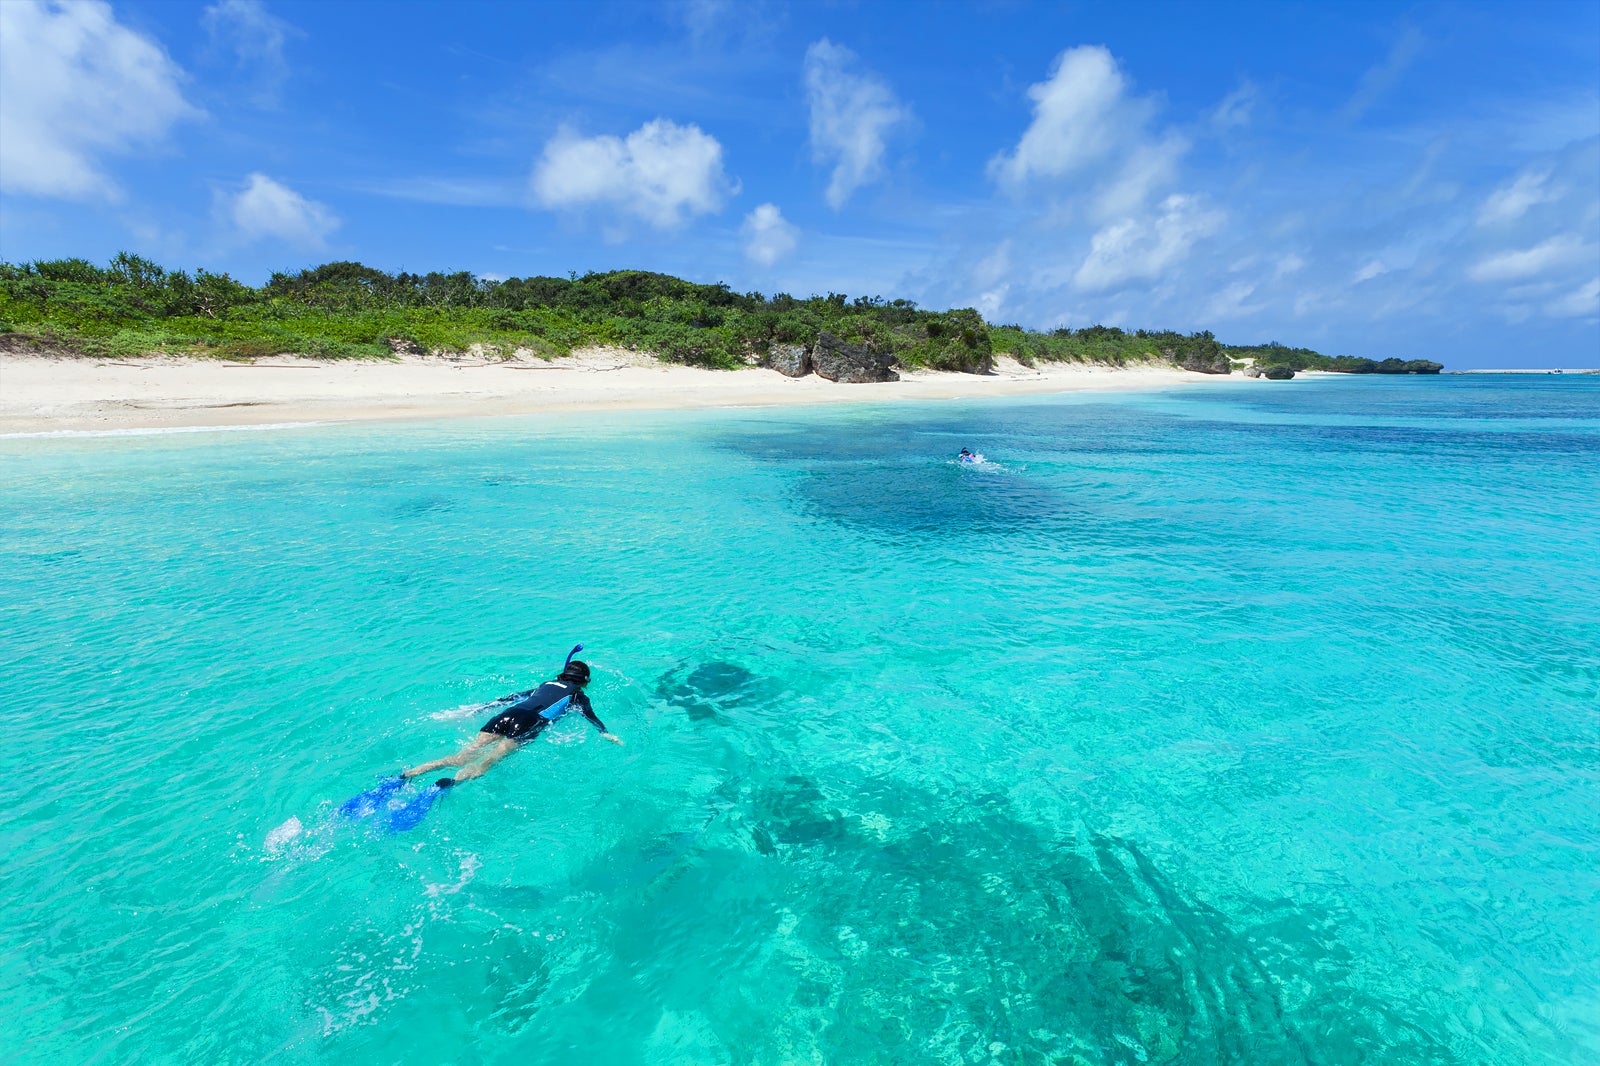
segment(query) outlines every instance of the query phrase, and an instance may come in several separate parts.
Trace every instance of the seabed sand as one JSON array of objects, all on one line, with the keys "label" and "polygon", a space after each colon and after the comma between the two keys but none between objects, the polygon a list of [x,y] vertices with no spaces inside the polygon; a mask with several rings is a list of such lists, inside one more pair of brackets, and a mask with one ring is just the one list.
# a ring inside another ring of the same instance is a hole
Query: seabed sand
[{"label": "seabed sand", "polygon": [[1114,368],[1047,363],[1031,369],[1001,356],[992,375],[902,370],[900,382],[841,385],[812,375],[796,380],[767,369],[714,371],[661,363],[647,355],[621,349],[590,348],[553,361],[406,357],[393,361],[331,361],[282,356],[245,363],[158,356],[113,361],[71,356],[0,354],[0,435],[58,432],[223,427],[376,419],[425,419],[563,411],[686,408],[989,397],[1091,390],[1138,389],[1192,383],[1247,380],[1238,375],[1215,376],[1157,367]]}]

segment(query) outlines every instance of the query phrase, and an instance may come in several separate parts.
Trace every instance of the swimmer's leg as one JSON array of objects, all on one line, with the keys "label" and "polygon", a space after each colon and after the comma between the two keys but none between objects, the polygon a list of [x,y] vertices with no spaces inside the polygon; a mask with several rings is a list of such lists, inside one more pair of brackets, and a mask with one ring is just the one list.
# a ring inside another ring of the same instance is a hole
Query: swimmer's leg
[{"label": "swimmer's leg", "polygon": [[500,743],[490,749],[482,759],[468,766],[455,776],[455,782],[460,783],[480,776],[499,761],[522,746],[518,741],[508,738],[500,738]]},{"label": "swimmer's leg", "polygon": [[494,741],[506,739],[499,735],[480,731],[474,739],[454,755],[425,763],[402,772],[402,777],[407,779],[447,766],[461,766],[470,761],[480,749]]}]

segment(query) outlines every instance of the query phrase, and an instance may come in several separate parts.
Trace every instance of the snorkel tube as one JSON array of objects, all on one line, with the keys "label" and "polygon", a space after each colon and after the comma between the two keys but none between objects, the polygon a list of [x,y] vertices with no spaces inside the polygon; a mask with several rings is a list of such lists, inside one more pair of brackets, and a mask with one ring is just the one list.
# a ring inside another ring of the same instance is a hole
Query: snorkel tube
[{"label": "snorkel tube", "polygon": [[572,649],[567,656],[563,666],[563,672],[568,664],[570,664],[573,658],[579,651],[583,650],[584,646],[582,643],[577,643]]}]

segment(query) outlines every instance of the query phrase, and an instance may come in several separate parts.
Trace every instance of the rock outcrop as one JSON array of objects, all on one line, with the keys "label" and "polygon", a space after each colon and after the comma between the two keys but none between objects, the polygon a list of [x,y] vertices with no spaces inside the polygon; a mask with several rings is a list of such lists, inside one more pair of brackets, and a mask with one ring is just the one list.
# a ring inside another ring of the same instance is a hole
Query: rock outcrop
[{"label": "rock outcrop", "polygon": [[864,345],[847,343],[825,330],[819,334],[811,355],[812,369],[821,377],[841,383],[862,383],[896,381],[900,377],[892,368],[896,359],[892,353],[878,352]]},{"label": "rock outcrop", "polygon": [[1443,365],[1433,361],[1420,359],[1407,361],[1396,358],[1387,358],[1381,361],[1375,361],[1368,359],[1356,359],[1347,372],[1359,374],[1437,374],[1442,371]]},{"label": "rock outcrop", "polygon": [[812,371],[812,359],[810,349],[803,345],[791,344],[773,344],[761,361],[761,365],[793,378],[803,377]]},{"label": "rock outcrop", "polygon": [[424,356],[428,354],[428,350],[412,338],[399,335],[391,335],[384,339],[393,354],[397,356]]},{"label": "rock outcrop", "polygon": [[1262,376],[1271,380],[1286,380],[1294,378],[1295,372],[1292,368],[1285,366],[1270,366],[1265,368],[1261,372]]},{"label": "rock outcrop", "polygon": [[1260,378],[1262,375],[1262,368],[1252,365],[1243,370],[1244,375],[1249,378]]},{"label": "rock outcrop", "polygon": [[1200,355],[1193,355],[1175,363],[1180,368],[1187,371],[1209,374],[1227,375],[1231,373],[1232,368],[1229,358],[1224,354],[1218,353],[1210,356]]}]

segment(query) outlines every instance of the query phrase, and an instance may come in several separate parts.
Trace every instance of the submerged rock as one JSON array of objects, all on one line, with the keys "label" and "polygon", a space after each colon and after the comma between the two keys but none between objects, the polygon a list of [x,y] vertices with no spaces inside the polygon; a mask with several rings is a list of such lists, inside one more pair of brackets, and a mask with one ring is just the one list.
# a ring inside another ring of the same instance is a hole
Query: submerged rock
[{"label": "submerged rock", "polygon": [[682,668],[664,674],[657,683],[657,694],[669,705],[681,709],[693,720],[720,721],[720,715],[748,706],[760,705],[772,696],[772,686],[742,666],[724,661],[709,661],[686,670]]},{"label": "submerged rock", "polygon": [[863,383],[897,381],[900,376],[892,369],[895,359],[894,354],[875,351],[867,346],[845,342],[830,332],[820,332],[811,356],[812,368],[820,377],[842,383]]}]

